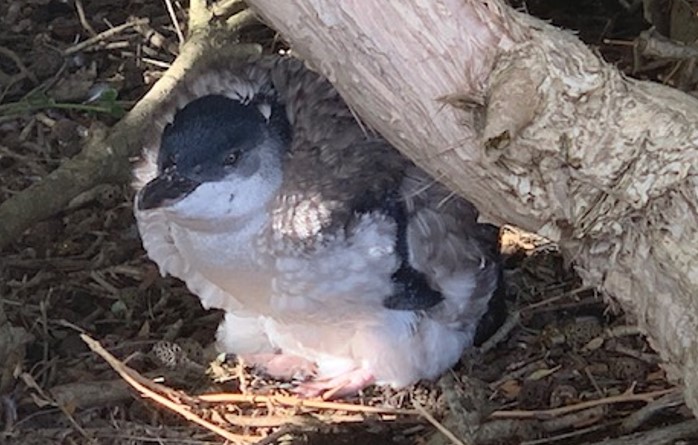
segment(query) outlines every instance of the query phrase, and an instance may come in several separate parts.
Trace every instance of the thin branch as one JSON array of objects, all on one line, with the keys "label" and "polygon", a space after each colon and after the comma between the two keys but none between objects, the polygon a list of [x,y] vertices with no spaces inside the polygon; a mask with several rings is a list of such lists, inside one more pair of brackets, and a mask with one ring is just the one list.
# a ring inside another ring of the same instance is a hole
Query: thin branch
[{"label": "thin branch", "polygon": [[[678,443],[680,439],[695,439],[698,434],[698,420],[692,419],[676,424],[639,433],[637,433],[612,439],[607,439],[589,445],[668,445]],[[685,443],[695,443],[687,441]]]},{"label": "thin branch", "polygon": [[[0,249],[18,238],[29,226],[62,210],[77,195],[99,184],[108,183],[125,183],[130,179],[131,165],[128,158],[139,155],[143,130],[149,122],[163,100],[170,95],[184,75],[196,64],[219,58],[231,59],[248,57],[259,53],[258,45],[237,45],[233,43],[235,36],[224,30],[210,29],[190,37],[183,47],[180,55],[165,74],[125,117],[108,132],[95,128],[91,129],[92,136],[79,155],[64,162],[55,170],[38,182],[0,203]],[[230,42],[213,49],[209,41]]]},{"label": "thin branch", "polygon": [[414,404],[416,410],[426,419],[440,432],[445,436],[455,445],[468,445],[461,440],[452,432],[448,429],[441,423],[438,421],[423,407],[415,401]]},{"label": "thin branch", "polygon": [[221,0],[212,5],[212,12],[215,17],[226,19],[233,15],[238,13],[247,7],[246,6],[243,0]]},{"label": "thin branch", "polygon": [[251,25],[259,22],[258,16],[250,9],[246,9],[234,15],[226,20],[226,26],[230,32],[239,32],[240,29],[247,27]]},{"label": "thin branch", "polygon": [[205,402],[218,403],[240,403],[263,404],[275,404],[301,408],[299,407],[322,409],[329,409],[339,411],[358,412],[376,414],[417,415],[422,414],[416,410],[399,409],[388,407],[365,406],[348,403],[325,401],[320,400],[304,399],[292,396],[271,395],[273,396],[246,394],[224,393],[216,393],[214,394],[203,394],[196,397],[198,399]]},{"label": "thin branch", "polygon": [[597,406],[621,403],[634,402],[643,402],[647,403],[651,402],[656,398],[679,391],[678,387],[644,393],[637,394],[629,392],[616,396],[612,396],[583,402],[558,408],[543,410],[534,410],[530,411],[522,410],[496,411],[490,414],[489,418],[494,419],[537,419],[544,420]]},{"label": "thin branch", "polygon": [[129,28],[149,23],[149,19],[136,19],[109,29],[98,34],[86,40],[68,48],[62,53],[65,56],[71,55],[84,50],[89,47],[100,42],[107,40],[115,36]]},{"label": "thin branch", "polygon": [[211,21],[213,14],[209,8],[208,8],[206,0],[190,0],[188,25],[189,35],[190,38],[195,33],[207,28]]},{"label": "thin branch", "polygon": [[264,437],[242,435],[234,434],[212,423],[189,410],[189,407],[175,402],[164,396],[152,390],[149,386],[154,386],[154,383],[148,381],[117,359],[105,349],[95,340],[85,334],[81,334],[81,338],[90,348],[93,351],[102,357],[123,379],[137,390],[144,396],[153,400],[159,404],[180,415],[186,419],[199,425],[211,431],[232,442],[245,444],[250,442],[250,440],[258,440]]},{"label": "thin branch", "polygon": [[633,413],[624,419],[621,425],[621,429],[626,432],[632,432],[638,429],[657,413],[666,409],[679,406],[685,404],[683,393],[676,391],[651,402]]},{"label": "thin branch", "polygon": [[98,35],[87,19],[82,2],[82,0],[75,0],[75,6],[78,16],[79,20],[85,31],[92,36]]},{"label": "thin branch", "polygon": [[180,26],[172,4],[171,0],[164,0],[169,17],[172,22],[179,40],[180,46],[184,44],[185,38]]}]

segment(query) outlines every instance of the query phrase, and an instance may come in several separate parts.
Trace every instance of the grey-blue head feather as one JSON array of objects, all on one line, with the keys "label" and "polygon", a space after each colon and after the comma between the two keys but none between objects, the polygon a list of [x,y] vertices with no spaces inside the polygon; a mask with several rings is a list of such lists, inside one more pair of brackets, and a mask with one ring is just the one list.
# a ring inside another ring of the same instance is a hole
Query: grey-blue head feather
[{"label": "grey-blue head feather", "polygon": [[246,163],[248,154],[270,141],[281,147],[286,147],[290,138],[289,125],[282,106],[272,101],[267,106],[272,115],[266,117],[260,109],[261,101],[246,103],[220,95],[207,95],[193,101],[177,112],[172,123],[167,125],[163,133],[157,161],[158,167],[158,177],[146,185],[139,194],[138,207],[143,210],[160,206],[186,196],[202,183],[220,180],[230,174],[246,176],[253,174],[259,167],[257,158]]},{"label": "grey-blue head feather", "polygon": [[226,175],[238,162],[243,155],[257,147],[267,138],[283,138],[278,129],[268,124],[270,120],[266,118],[255,103],[244,104],[237,100],[219,95],[208,95],[192,101],[176,114],[174,121],[166,127],[163,133],[158,160],[159,171],[163,172],[175,164],[179,174],[200,182],[217,180]]}]

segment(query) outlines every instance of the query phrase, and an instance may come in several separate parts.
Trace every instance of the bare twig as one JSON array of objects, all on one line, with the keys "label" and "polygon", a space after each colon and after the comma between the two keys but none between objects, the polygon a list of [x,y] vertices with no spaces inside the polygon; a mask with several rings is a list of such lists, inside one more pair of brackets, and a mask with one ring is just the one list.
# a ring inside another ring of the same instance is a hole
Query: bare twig
[{"label": "bare twig", "polygon": [[149,19],[135,19],[102,32],[86,40],[64,50],[63,55],[66,56],[71,55],[84,50],[89,47],[98,43],[109,39],[117,35],[127,29],[133,27],[148,23],[149,23]]},{"label": "bare twig", "polygon": [[75,0],[75,5],[79,20],[84,29],[92,36],[98,35],[87,19],[82,2],[82,0]]},{"label": "bare twig", "polygon": [[541,429],[547,432],[553,432],[569,430],[581,425],[588,425],[596,423],[608,415],[608,405],[598,405],[596,406],[577,411],[540,422]]},{"label": "bare twig", "polygon": [[626,432],[631,432],[640,428],[646,421],[657,413],[668,408],[679,406],[684,404],[684,398],[682,393],[678,391],[667,394],[660,398],[649,403],[626,418],[621,425],[622,430]]},{"label": "bare twig", "polygon": [[178,55],[180,50],[178,45],[167,38],[156,30],[149,24],[144,24],[134,28],[138,33],[142,35],[148,44],[156,48],[164,49],[174,55]]},{"label": "bare twig", "polygon": [[[668,445],[677,443],[681,439],[696,439],[698,436],[698,420],[693,419],[673,425],[658,428],[645,432],[620,437],[612,439],[608,439],[589,445]],[[686,443],[696,443],[687,441]]]},{"label": "bare twig", "polygon": [[145,63],[147,63],[154,66],[165,69],[170,69],[168,68],[172,65],[170,63],[161,61],[154,59],[146,57],[142,57],[141,60]]},{"label": "bare twig", "polygon": [[651,57],[665,58],[678,60],[698,58],[698,50],[695,46],[687,45],[681,42],[667,38],[651,29],[641,32],[635,43],[637,49],[641,55]]},{"label": "bare twig", "polygon": [[206,28],[211,21],[213,14],[209,8],[208,8],[206,0],[190,0],[189,12],[188,29],[190,38],[195,33]]},{"label": "bare twig", "polygon": [[568,432],[531,440],[523,441],[520,445],[538,445],[559,443],[564,440],[568,440],[598,431],[606,429],[619,422],[615,421],[613,422],[608,422],[601,424],[592,425],[585,428],[581,428],[577,427]]},{"label": "bare twig", "polygon": [[440,432],[445,436],[455,445],[468,445],[461,440],[453,433],[436,419],[423,407],[419,403],[415,401],[414,404],[415,409]]},{"label": "bare twig", "polygon": [[123,379],[137,390],[145,397],[152,399],[159,404],[180,415],[186,419],[199,425],[219,435],[227,440],[237,443],[248,443],[252,440],[258,440],[264,437],[242,435],[234,434],[212,423],[193,412],[187,406],[176,402],[150,388],[154,388],[167,390],[169,389],[146,380],[129,367],[125,365],[101,346],[97,341],[85,334],[81,334],[81,338],[92,350],[103,358]]},{"label": "bare twig", "polygon": [[172,4],[171,0],[164,0],[169,17],[172,22],[179,40],[181,46],[185,43],[185,38],[180,26]]},{"label": "bare twig", "polygon": [[226,19],[231,16],[240,12],[246,8],[244,1],[240,0],[220,0],[214,4],[212,8],[212,12],[216,17],[220,17]]},{"label": "bare twig", "polygon": [[[365,414],[377,414],[383,420],[396,420],[396,414],[422,415],[432,423],[437,421],[422,409],[410,410],[365,406],[343,403],[299,399],[291,396],[260,396],[237,394],[210,394],[197,397],[191,397],[156,383],[144,377],[108,352],[96,341],[85,334],[81,334],[81,338],[119,374],[123,380],[137,390],[142,396],[153,400],[164,407],[201,426],[231,441],[249,443],[250,440],[261,440],[264,436],[249,436],[232,433],[197,414],[194,409],[206,403],[234,403],[241,404],[284,405],[297,409],[303,407],[339,411],[355,412],[359,414],[341,414],[333,413],[322,416],[315,414],[308,415],[262,416],[242,416],[223,412],[221,419],[233,425],[245,428],[255,427],[266,428],[294,425],[302,427],[317,426],[322,421],[335,423],[360,422],[365,420]],[[454,442],[458,445],[463,445],[462,442]]]},{"label": "bare twig", "polygon": [[[320,414],[304,415],[287,415],[289,414],[259,416],[237,415],[225,413],[221,415],[229,424],[247,428],[269,428],[295,425],[295,426],[315,428],[325,426],[323,422],[330,423],[358,423],[366,421],[366,416],[361,414],[338,414],[324,415]],[[381,420],[386,421],[396,420],[393,418],[381,417]]]},{"label": "bare twig", "polygon": [[128,385],[121,379],[113,379],[115,380],[78,382],[64,384],[53,387],[48,390],[52,397],[59,403],[72,406],[83,409],[96,407],[111,406],[124,400],[129,400],[132,396],[132,391],[130,391]]},{"label": "bare twig", "polygon": [[281,438],[286,435],[291,434],[299,430],[299,427],[294,425],[288,425],[278,429],[278,430],[270,434],[265,438],[256,443],[255,445],[268,445],[275,444]]},{"label": "bare twig", "polygon": [[659,397],[679,391],[678,387],[638,394],[629,391],[620,395],[607,397],[583,402],[558,408],[543,410],[534,410],[530,411],[522,410],[496,411],[490,414],[490,419],[506,419],[510,418],[525,419],[529,419],[534,418],[543,420],[601,405],[632,402],[644,402],[648,403]]},{"label": "bare twig", "polygon": [[506,339],[506,338],[520,322],[521,313],[519,310],[509,314],[509,315],[505,321],[490,338],[481,345],[478,350],[482,355],[493,349],[500,343]]},{"label": "bare twig", "polygon": [[226,20],[226,24],[231,32],[237,31],[242,28],[246,27],[258,22],[259,20],[256,14],[250,9],[245,9]]},{"label": "bare twig", "polygon": [[202,401],[216,403],[241,403],[282,405],[302,408],[329,409],[339,411],[357,412],[377,414],[412,415],[420,415],[421,413],[415,410],[399,409],[388,407],[379,407],[358,405],[349,403],[336,402],[298,398],[293,396],[287,396],[275,395],[271,396],[248,394],[219,393],[215,394],[204,394],[196,397]]},{"label": "bare twig", "polygon": [[63,414],[77,431],[86,439],[90,439],[89,435],[86,431],[77,421],[72,414],[72,412],[63,404],[56,401],[47,393],[41,387],[34,379],[31,375],[25,372],[20,375],[24,383],[38,393],[39,396],[52,405],[57,407]]}]

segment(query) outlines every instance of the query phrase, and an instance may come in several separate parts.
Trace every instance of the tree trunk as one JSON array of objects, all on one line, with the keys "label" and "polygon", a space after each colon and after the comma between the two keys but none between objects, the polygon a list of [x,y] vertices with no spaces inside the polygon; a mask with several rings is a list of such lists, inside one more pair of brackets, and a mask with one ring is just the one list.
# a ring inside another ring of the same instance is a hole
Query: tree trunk
[{"label": "tree trunk", "polygon": [[597,285],[614,297],[636,319],[666,361],[670,376],[685,383],[688,404],[698,413],[698,100],[662,85],[628,79],[587,49],[575,36],[508,8],[502,1],[444,0],[433,2],[387,2],[295,0],[247,0],[262,16],[291,42],[293,50],[330,79],[361,118],[427,170],[475,203],[483,214],[496,221],[511,223],[558,241],[587,283]]}]

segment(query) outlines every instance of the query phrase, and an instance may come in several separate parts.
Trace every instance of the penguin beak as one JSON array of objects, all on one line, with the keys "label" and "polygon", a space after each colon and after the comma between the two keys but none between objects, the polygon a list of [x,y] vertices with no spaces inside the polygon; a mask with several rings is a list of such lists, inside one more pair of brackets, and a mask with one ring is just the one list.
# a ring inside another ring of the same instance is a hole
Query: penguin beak
[{"label": "penguin beak", "polygon": [[184,198],[196,189],[201,183],[178,174],[174,168],[169,168],[160,175],[145,185],[140,191],[137,196],[137,206],[138,210],[147,210],[172,205]]}]

